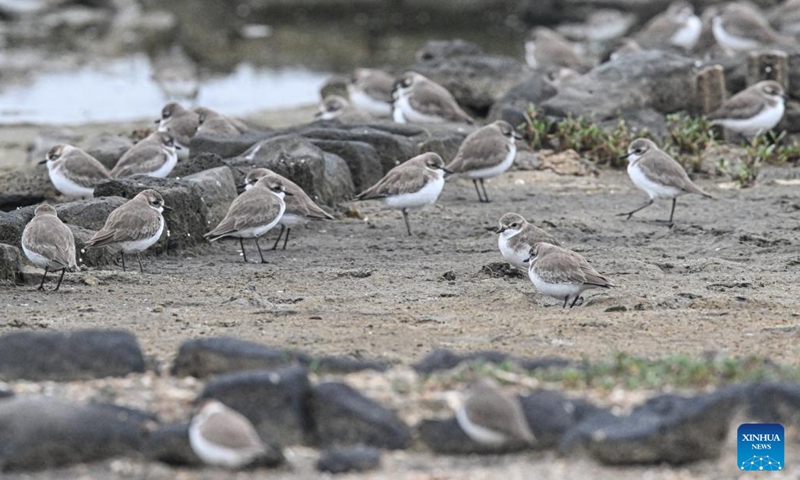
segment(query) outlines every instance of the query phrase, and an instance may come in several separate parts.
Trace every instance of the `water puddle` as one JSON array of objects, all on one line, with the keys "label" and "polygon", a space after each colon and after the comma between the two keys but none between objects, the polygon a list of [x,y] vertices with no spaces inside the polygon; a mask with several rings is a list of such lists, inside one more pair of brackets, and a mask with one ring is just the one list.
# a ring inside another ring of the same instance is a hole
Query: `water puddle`
[{"label": "water puddle", "polygon": [[[157,118],[162,107],[170,99],[153,78],[153,69],[146,55],[135,55],[95,65],[87,65],[68,72],[44,73],[35,77],[29,82],[0,89],[0,125],[28,123],[68,125],[96,122],[113,122]],[[248,64],[241,64],[229,75],[202,79],[195,104],[219,110],[229,115],[244,115],[258,110],[289,108],[317,102],[320,88],[327,78],[327,74],[300,69],[273,70],[256,68]]]}]

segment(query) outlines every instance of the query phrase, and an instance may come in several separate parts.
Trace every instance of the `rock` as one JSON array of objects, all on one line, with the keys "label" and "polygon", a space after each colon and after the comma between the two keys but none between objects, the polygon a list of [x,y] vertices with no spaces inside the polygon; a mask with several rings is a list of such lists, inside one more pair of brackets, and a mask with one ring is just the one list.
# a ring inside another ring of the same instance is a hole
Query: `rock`
[{"label": "rock", "polygon": [[122,156],[126,152],[134,145],[133,141],[127,136],[123,135],[116,135],[108,133],[102,133],[90,141],[84,149],[84,151],[95,158],[108,169],[111,170]]},{"label": "rock", "polygon": [[251,169],[260,167],[268,168],[298,184],[315,202],[330,205],[337,202],[351,199],[355,194],[352,178],[346,163],[336,155],[325,152],[306,139],[293,135],[282,135],[261,141],[250,156],[227,160],[228,165],[234,169],[234,175],[237,182],[241,181]]},{"label": "rock", "polygon": [[79,405],[45,397],[15,397],[0,402],[0,471],[25,470],[37,470],[103,459],[128,454],[135,454],[142,443],[146,423],[150,422],[152,417],[114,406],[97,404]]},{"label": "rock", "polygon": [[421,152],[434,152],[440,155],[447,164],[454,159],[463,140],[476,129],[474,126],[459,124],[437,124],[435,125],[425,125],[425,137],[420,139],[419,145]]},{"label": "rock", "polygon": [[487,123],[500,119],[507,121],[513,126],[517,126],[526,123],[526,114],[530,106],[535,106],[556,95],[557,90],[551,83],[547,82],[544,76],[537,76],[520,83],[511,88],[493,104],[488,114]]},{"label": "rock", "polygon": [[598,173],[595,166],[592,163],[582,159],[578,153],[571,149],[561,152],[554,152],[550,150],[541,150],[538,152],[539,158],[539,170],[549,170],[559,175],[570,176],[585,176]]},{"label": "rock", "polygon": [[[99,267],[114,264],[120,257],[120,248],[116,245],[111,245],[101,248],[94,248],[86,249],[84,244],[97,232],[73,225],[67,224],[73,234],[75,241],[78,265],[86,265],[92,267]],[[115,197],[106,197],[110,199]]]},{"label": "rock", "polygon": [[528,445],[521,442],[497,446],[489,446],[476,442],[464,433],[455,418],[445,419],[423,419],[417,427],[420,438],[427,447],[436,453],[452,455],[485,454],[513,453],[527,449]]},{"label": "rock", "polygon": [[605,411],[584,400],[572,400],[555,391],[540,390],[518,397],[528,423],[531,427],[536,438],[535,449],[546,449],[556,447],[567,432],[573,428],[584,418],[596,414],[600,414]]},{"label": "rock", "polygon": [[373,146],[367,143],[358,141],[310,140],[313,144],[326,152],[337,155],[345,161],[349,169],[352,178],[355,191],[360,192],[365,190],[379,181],[384,175],[382,164],[377,152]]},{"label": "rock", "polygon": [[119,196],[105,196],[101,198],[94,198],[75,201],[56,205],[58,216],[64,223],[75,225],[87,229],[96,231],[102,229],[109,215],[117,208],[128,200]]},{"label": "rock", "polygon": [[749,403],[748,415],[761,422],[770,423],[779,423],[785,426],[793,426],[800,429],[800,384],[788,383],[757,383],[748,391]]},{"label": "rock", "polygon": [[23,169],[14,169],[0,172],[0,206],[0,210],[7,211],[20,207],[37,204],[47,199],[53,199],[59,194],[50,181],[46,167],[42,164]]},{"label": "rock", "polygon": [[0,389],[0,399],[6,399],[11,397],[14,396],[14,392],[10,390],[8,390]]},{"label": "rock", "polygon": [[310,419],[307,412],[307,404],[310,393],[310,385],[304,368],[298,365],[278,370],[260,370],[225,374],[210,380],[199,399],[215,398],[231,408],[239,412],[251,421],[262,439],[267,443],[274,446],[282,446],[302,443],[311,428]]},{"label": "rock", "polygon": [[690,462],[718,458],[732,419],[743,396],[740,388],[724,388],[714,393],[688,397],[673,395],[663,395],[649,400],[626,417],[617,417],[606,415],[596,415],[588,418],[565,436],[560,447],[562,453],[569,453],[578,448],[585,448],[595,459],[608,464],[646,464],[659,463],[682,464]]},{"label": "rock", "polygon": [[648,108],[665,114],[694,108],[695,97],[694,92],[697,67],[693,59],[661,51],[644,51],[608,62],[583,75],[561,85],[557,94],[553,97],[543,102],[541,106],[546,114],[561,118],[570,116],[593,118],[599,122],[618,118],[621,113]]},{"label": "rock", "polygon": [[334,474],[350,472],[362,472],[372,470],[378,468],[380,464],[380,451],[375,448],[362,446],[346,449],[341,449],[335,448],[326,450],[322,452],[316,466],[319,471],[332,473]]},{"label": "rock", "polygon": [[213,153],[199,153],[201,154],[194,155],[187,159],[179,161],[169,176],[176,178],[181,178],[207,170],[227,166],[220,156]]},{"label": "rock", "polygon": [[311,365],[315,367],[314,371],[317,373],[340,374],[348,374],[366,370],[383,371],[387,370],[389,366],[377,361],[359,359],[337,356],[329,356],[312,360]]},{"label": "rock", "polygon": [[294,351],[272,348],[258,343],[240,340],[228,337],[215,337],[191,340],[184,342],[180,347],[171,371],[174,376],[193,376],[199,378],[238,371],[272,369],[298,363],[306,365],[312,362],[310,356]]},{"label": "rock", "polygon": [[148,177],[143,175],[137,175],[128,178],[112,180],[101,184],[96,187],[94,193],[95,197],[117,196],[131,199],[140,192],[147,189],[154,189],[162,195],[166,205],[174,209],[163,213],[166,225],[165,231],[160,240],[150,249],[158,253],[174,249],[181,249],[204,241],[203,236],[209,229],[208,224],[208,209],[203,202],[200,190],[193,184],[178,179]]},{"label": "rock", "polygon": [[189,423],[179,424],[168,425],[158,429],[149,436],[143,447],[143,452],[146,458],[151,461],[157,461],[176,466],[186,466],[193,467],[202,466],[203,462],[197,457],[192,448],[188,437]]},{"label": "rock", "polygon": [[183,178],[184,181],[195,186],[199,191],[203,202],[208,210],[207,219],[209,229],[219,224],[225,216],[230,205],[237,196],[237,188],[230,168],[226,166],[222,166],[192,174]]},{"label": "rock", "polygon": [[417,61],[409,69],[426,76],[448,89],[460,105],[470,110],[479,116],[485,116],[489,111],[490,107],[514,86],[533,77],[533,71],[521,62],[511,58],[484,54],[476,45],[459,40],[453,42],[431,41],[417,53]]},{"label": "rock", "polygon": [[251,147],[260,141],[273,136],[273,134],[261,132],[250,132],[237,136],[223,136],[209,135],[201,133],[194,136],[191,141],[190,146],[190,160],[204,153],[212,153],[224,159],[232,158],[241,155]]},{"label": "rock", "polygon": [[314,386],[310,403],[310,411],[314,421],[318,441],[323,447],[332,446],[365,445],[389,449],[405,449],[411,444],[411,434],[409,429],[398,417],[396,413],[365,397],[348,385],[335,382],[326,382]]},{"label": "rock", "polygon": [[23,332],[7,334],[0,337],[0,377],[7,380],[12,379],[66,381],[125,376],[130,373],[145,371],[144,359],[136,338],[128,332],[117,330],[80,330],[69,332]]},{"label": "rock", "polygon": [[414,370],[421,374],[430,374],[435,372],[454,368],[463,362],[479,361],[485,363],[501,364],[509,361],[515,363],[522,368],[529,370],[552,368],[565,368],[572,364],[568,361],[560,358],[546,357],[535,359],[530,359],[515,357],[500,351],[482,351],[462,355],[445,349],[436,349],[419,362],[413,365]]},{"label": "rock", "polygon": [[0,282],[6,282],[15,283],[19,278],[23,255],[21,250],[16,246],[0,243]]}]

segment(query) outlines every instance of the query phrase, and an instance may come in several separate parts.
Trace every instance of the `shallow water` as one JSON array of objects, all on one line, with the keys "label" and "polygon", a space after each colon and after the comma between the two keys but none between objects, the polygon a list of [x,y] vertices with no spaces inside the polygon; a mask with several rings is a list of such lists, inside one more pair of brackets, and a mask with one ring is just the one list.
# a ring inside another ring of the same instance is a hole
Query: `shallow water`
[{"label": "shallow water", "polygon": [[[69,125],[98,122],[126,121],[157,117],[159,111],[170,98],[152,77],[153,69],[147,56],[141,54],[83,66],[73,70],[45,73],[35,76],[28,83],[12,85],[0,90],[0,125],[27,123]],[[300,68],[269,69],[253,67],[249,64],[240,64],[229,74],[201,78],[199,93],[193,103],[222,111],[230,115],[244,115],[258,110],[289,108],[317,102],[320,88],[329,75]],[[190,105],[192,101],[181,101]]]}]

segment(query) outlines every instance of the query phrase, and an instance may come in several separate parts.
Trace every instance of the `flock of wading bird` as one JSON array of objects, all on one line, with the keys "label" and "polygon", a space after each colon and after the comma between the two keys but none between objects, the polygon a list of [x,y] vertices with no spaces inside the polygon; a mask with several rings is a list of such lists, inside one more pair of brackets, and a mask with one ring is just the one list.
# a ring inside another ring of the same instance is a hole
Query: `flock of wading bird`
[{"label": "flock of wading bird", "polygon": [[[157,130],[125,153],[110,171],[87,153],[71,145],[57,145],[48,152],[45,159],[52,184],[66,196],[91,197],[95,186],[110,179],[138,175],[168,177],[180,157],[188,155],[189,141],[199,132],[221,135],[238,135],[250,129],[245,123],[207,108],[186,109],[176,102],[164,106]],[[382,200],[388,208],[401,210],[408,235],[412,234],[408,211],[436,203],[448,175],[472,179],[480,202],[490,202],[484,180],[503,174],[514,164],[518,136],[512,125],[500,120],[479,128],[465,138],[453,160],[447,163],[436,153],[423,153],[395,167],[373,186],[356,196],[356,200]],[[475,123],[445,87],[418,73],[409,71],[396,78],[378,69],[356,69],[347,87],[348,99],[337,95],[324,98],[316,115],[318,119],[336,119],[345,123],[365,123],[381,117],[400,123]],[[276,249],[283,234],[285,250],[291,229],[312,219],[334,219],[296,184],[271,170],[259,168],[248,173],[242,194],[233,201],[224,219],[205,236],[211,241],[227,237],[238,238],[245,263],[244,239],[254,239],[261,261],[265,262],[258,239],[280,224],[281,230],[272,248]],[[614,287],[613,281],[598,273],[582,255],[560,246],[559,242],[518,214],[508,213],[499,220],[499,250],[511,265],[527,271],[536,289],[573,307],[586,289]],[[143,272],[139,253],[149,248],[161,237],[165,224],[162,212],[169,208],[156,190],[145,190],[110,214],[103,228],[86,243],[87,249],[118,244],[125,270],[125,254],[136,254]],[[644,138],[633,141],[627,151],[628,173],[634,184],[649,196],[645,205],[619,215],[630,217],[660,199],[672,199],[672,210],[666,223],[672,226],[677,198],[687,193],[711,197],[694,184],[680,165],[652,141]],[[784,115],[786,95],[780,83],[764,80],[732,96],[708,116],[711,121],[746,138],[756,136],[775,128]],[[58,219],[52,205],[40,205],[23,233],[22,245],[26,258],[45,271],[38,289],[42,289],[48,272],[61,271],[55,290],[59,288],[66,270],[77,268],[75,245],[71,231]],[[628,42],[616,55],[624,55],[650,44],[660,38],[665,46],[691,50],[700,34],[699,20],[685,1],[676,3],[642,29],[648,33]],[[785,43],[782,36],[770,36],[755,27],[748,9],[732,3],[714,12],[713,33],[721,47],[738,51]],[[583,65],[573,49],[550,30],[539,28],[526,44],[526,59],[534,68],[542,64],[581,71]],[[750,29],[737,29],[739,24],[752,25]],[[244,155],[254,155],[259,144]]]}]

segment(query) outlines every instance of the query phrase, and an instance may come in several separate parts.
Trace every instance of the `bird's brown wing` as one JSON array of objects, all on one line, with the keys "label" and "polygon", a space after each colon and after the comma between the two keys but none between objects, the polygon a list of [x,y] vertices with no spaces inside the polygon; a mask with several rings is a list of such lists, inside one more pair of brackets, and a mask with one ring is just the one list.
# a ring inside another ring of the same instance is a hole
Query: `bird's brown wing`
[{"label": "bird's brown wing", "polygon": [[521,232],[510,239],[509,243],[513,242],[517,244],[525,243],[532,247],[537,243],[546,243],[558,246],[560,246],[560,242],[556,240],[548,233],[532,224],[527,224],[526,228]]},{"label": "bird's brown wing", "polygon": [[530,433],[522,433],[530,430],[523,425],[526,421],[521,409],[515,399],[498,393],[485,391],[480,395],[471,395],[465,401],[464,407],[469,418],[472,422],[487,429],[507,435],[517,440],[521,440],[525,437],[529,437]]},{"label": "bird's brown wing", "polygon": [[726,119],[749,119],[756,115],[767,106],[764,100],[754,93],[746,90],[733,96],[722,104],[719,109],[707,115],[707,118],[711,120]]},{"label": "bird's brown wing", "polygon": [[57,218],[52,216],[35,217],[26,227],[23,233],[22,243],[27,249],[61,265],[66,268],[77,266],[74,238],[70,229]]},{"label": "bird's brown wing", "polygon": [[326,219],[334,219],[334,217],[326,212],[315,203],[303,190],[298,187],[297,189],[289,189],[288,186],[286,190],[293,194],[285,198],[286,208],[286,213],[291,213],[297,215],[313,218]]},{"label": "bird's brown wing", "polygon": [[137,145],[123,155],[112,170],[110,175],[116,178],[122,178],[137,174],[152,172],[159,169],[167,160],[167,156],[160,146],[150,144],[144,145],[139,144],[142,146]]},{"label": "bird's brown wing", "polygon": [[652,19],[635,38],[642,46],[651,47],[665,46],[681,26],[674,21],[670,14],[662,14]]},{"label": "bird's brown wing", "polygon": [[442,117],[449,120],[457,122],[465,122],[471,124],[475,121],[461,109],[450,93],[442,86],[427,81],[419,84],[414,88],[414,92],[409,101],[412,107],[416,110],[426,115]]},{"label": "bird's brown wing", "polygon": [[264,450],[265,446],[251,425],[247,420],[235,415],[229,415],[215,414],[206,419],[200,426],[200,435],[211,443],[217,445],[232,449]]},{"label": "bird's brown wing", "polygon": [[101,246],[115,243],[137,241],[150,238],[157,233],[161,225],[160,214],[148,206],[130,201],[115,209],[109,216],[103,228],[94,235],[85,245],[90,246]]},{"label": "bird's brown wing", "polygon": [[580,259],[573,255],[571,255],[567,252],[558,251],[542,255],[537,258],[533,268],[538,276],[547,283],[582,284],[587,283],[587,279],[583,271]]},{"label": "bird's brown wing", "polygon": [[774,43],[780,39],[771,29],[768,24],[762,21],[758,16],[742,14],[736,15],[730,15],[723,15],[722,20],[722,27],[730,34],[735,36],[754,39],[762,43]]},{"label": "bird's brown wing", "polygon": [[493,167],[502,163],[510,151],[510,146],[504,137],[491,130],[478,130],[466,138],[453,161],[446,167],[457,173],[461,173],[476,170]]},{"label": "bird's brown wing", "polygon": [[692,182],[688,175],[681,165],[665,153],[660,151],[650,151],[636,163],[646,177],[656,183],[676,188],[686,192],[709,196]]},{"label": "bird's brown wing", "polygon": [[273,222],[280,212],[280,201],[274,194],[259,191],[255,188],[246,191],[234,200],[225,217],[215,229],[208,233],[205,237],[218,237],[247,229],[261,227]]},{"label": "bird's brown wing", "polygon": [[387,75],[373,75],[370,82],[365,85],[363,89],[370,97],[384,101],[388,103],[392,103],[392,92],[394,79]]},{"label": "bird's brown wing", "polygon": [[389,196],[417,192],[426,185],[432,175],[422,167],[415,165],[402,164],[389,171],[386,176],[373,186],[360,194],[356,198],[360,200],[364,200],[382,198]]},{"label": "bird's brown wing", "polygon": [[111,175],[105,167],[93,157],[83,152],[80,151],[72,153],[63,164],[69,169],[69,178],[82,187],[92,188],[100,183],[111,179]]}]

